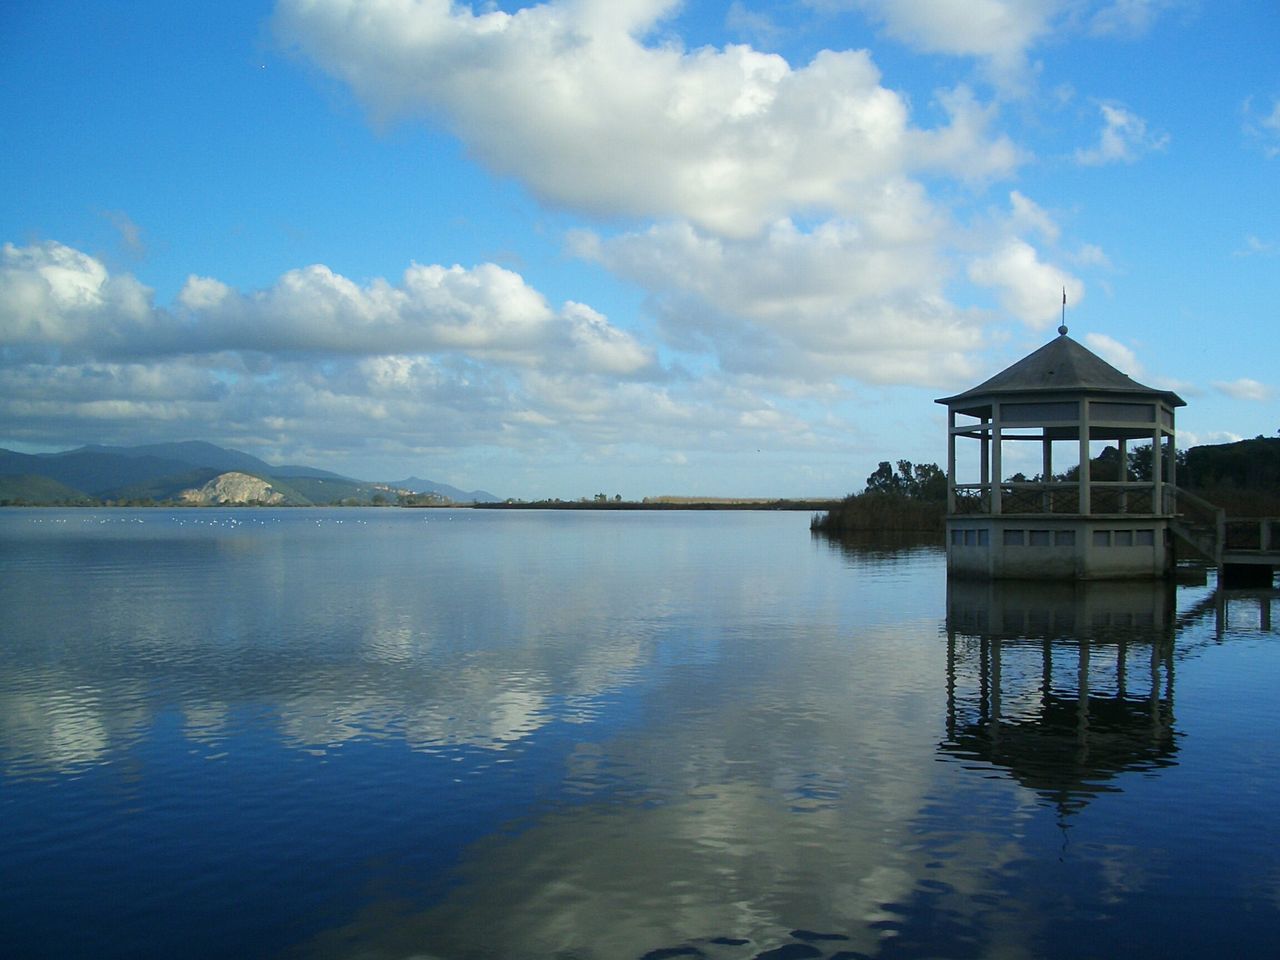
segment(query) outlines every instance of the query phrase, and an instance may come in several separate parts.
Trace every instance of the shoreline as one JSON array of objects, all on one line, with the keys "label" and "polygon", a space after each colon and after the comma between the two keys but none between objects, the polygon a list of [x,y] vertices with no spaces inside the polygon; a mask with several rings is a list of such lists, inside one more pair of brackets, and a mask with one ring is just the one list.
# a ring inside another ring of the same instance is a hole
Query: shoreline
[{"label": "shoreline", "polygon": [[0,503],[0,509],[164,509],[175,510],[230,509],[266,509],[273,510],[324,509],[379,510],[383,509],[438,510],[465,509],[520,510],[670,511],[677,510],[798,511],[829,511],[839,504],[840,500],[749,500],[691,500],[665,501],[539,501],[407,504],[338,503],[302,504],[212,503],[205,504],[166,502],[138,503],[83,502],[22,503],[18,502]]},{"label": "shoreline", "polygon": [[568,510],[594,510],[669,511],[673,510],[820,511],[832,509],[840,500],[826,500],[788,499],[766,500],[745,499],[741,500],[690,500],[622,501],[545,501],[478,503],[470,505],[474,509],[524,510],[535,509]]}]

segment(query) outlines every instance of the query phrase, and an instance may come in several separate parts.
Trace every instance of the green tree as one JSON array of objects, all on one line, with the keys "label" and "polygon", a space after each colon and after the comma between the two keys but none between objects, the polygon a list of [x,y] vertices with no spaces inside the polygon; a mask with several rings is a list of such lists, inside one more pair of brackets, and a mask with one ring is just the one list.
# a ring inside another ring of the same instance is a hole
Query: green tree
[{"label": "green tree", "polygon": [[[889,461],[881,461],[875,471],[866,478],[865,491],[872,494],[895,495],[900,494],[902,489],[902,478],[894,472],[893,467]],[[907,461],[899,461],[904,464]]]},{"label": "green tree", "polygon": [[914,464],[912,479],[912,497],[923,501],[938,502],[945,501],[947,490],[946,475],[937,464],[930,463]]},{"label": "green tree", "polygon": [[939,502],[946,499],[946,475],[938,465],[930,463],[912,464],[908,459],[897,460],[896,469],[887,461],[880,462],[875,472],[868,476],[866,483],[866,493],[877,494],[917,500]]}]

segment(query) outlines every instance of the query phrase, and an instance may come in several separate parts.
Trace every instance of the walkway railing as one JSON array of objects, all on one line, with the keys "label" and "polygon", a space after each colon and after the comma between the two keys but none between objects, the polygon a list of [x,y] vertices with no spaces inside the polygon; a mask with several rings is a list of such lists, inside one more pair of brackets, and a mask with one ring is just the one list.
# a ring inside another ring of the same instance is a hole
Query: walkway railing
[{"label": "walkway railing", "polygon": [[1173,516],[1169,527],[1175,534],[1217,565],[1221,566],[1223,549],[1226,542],[1226,517],[1225,510],[1185,490],[1173,488]]},{"label": "walkway railing", "polygon": [[1227,518],[1225,524],[1225,540],[1224,549],[1231,551],[1239,551],[1280,552],[1280,518],[1267,517],[1265,518]]},{"label": "walkway railing", "polygon": [[1224,564],[1280,565],[1280,517],[1232,518],[1227,516],[1225,510],[1185,490],[1175,489],[1175,515],[1169,524],[1174,533],[1220,567]]}]

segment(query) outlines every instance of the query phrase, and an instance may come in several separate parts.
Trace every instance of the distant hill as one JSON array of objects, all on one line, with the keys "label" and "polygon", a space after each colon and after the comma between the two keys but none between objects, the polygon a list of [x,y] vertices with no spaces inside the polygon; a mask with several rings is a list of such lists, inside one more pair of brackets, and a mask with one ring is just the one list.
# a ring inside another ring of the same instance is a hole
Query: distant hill
[{"label": "distant hill", "polygon": [[91,503],[92,499],[80,491],[47,477],[38,475],[0,475],[0,504],[11,503],[29,503],[33,504],[54,503],[68,504]]},{"label": "distant hill", "polygon": [[28,455],[0,449],[0,476],[12,477],[17,476],[42,477],[66,486],[81,497],[104,498],[121,488],[152,484],[159,478],[192,473],[192,463],[145,454],[132,456],[81,449],[62,453]]},{"label": "distant hill", "polygon": [[1258,437],[1231,443],[1193,447],[1186,451],[1184,461],[1179,464],[1177,478],[1179,486],[1189,489],[1238,517],[1280,516],[1280,438]]},{"label": "distant hill", "polygon": [[1243,489],[1280,488],[1280,438],[1257,438],[1225,444],[1194,447],[1186,451],[1185,460],[1188,482],[1199,488],[1233,487]]},{"label": "distant hill", "polygon": [[499,502],[500,498],[484,490],[465,491],[447,484],[415,477],[409,477],[404,480],[389,482],[387,486],[397,490],[405,490],[415,493],[438,493],[457,503]]},{"label": "distant hill", "polygon": [[[212,468],[222,472],[241,472],[253,475],[269,474],[278,477],[311,477],[338,480],[351,480],[336,473],[309,466],[289,465],[273,465],[244,452],[220,447],[204,441],[183,441],[179,442],[142,445],[131,447],[115,447],[99,445],[90,445],[69,453],[92,452],[114,454],[126,457],[140,457],[151,456],[184,462],[202,468]],[[67,454],[54,454],[61,457]]]},{"label": "distant hill", "polygon": [[150,444],[128,447],[97,445],[88,445],[66,453],[50,455],[57,458],[75,454],[94,453],[130,458],[154,457],[172,461],[177,461],[198,467],[216,469],[220,471],[239,471],[254,473],[276,469],[260,459],[249,454],[219,447],[213,444],[201,441],[183,441],[179,442]]},{"label": "distant hill", "polygon": [[310,505],[395,503],[401,491],[436,491],[457,502],[498,499],[480,490],[474,493],[415,477],[403,484],[388,484],[359,480],[318,468],[301,465],[276,466],[251,455],[197,440],[126,447],[91,445],[72,450],[46,454],[26,454],[0,449],[0,504],[49,504],[182,502],[187,490],[260,489],[253,484],[217,482],[230,473],[263,480],[271,488],[273,501],[289,505]]}]

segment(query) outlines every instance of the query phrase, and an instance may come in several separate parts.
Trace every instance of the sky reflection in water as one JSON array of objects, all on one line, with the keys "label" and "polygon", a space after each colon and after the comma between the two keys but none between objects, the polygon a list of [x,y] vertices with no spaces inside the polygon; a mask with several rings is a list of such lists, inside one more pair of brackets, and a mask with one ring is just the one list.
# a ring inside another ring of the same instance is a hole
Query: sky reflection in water
[{"label": "sky reflection in water", "polygon": [[378,511],[149,511],[0,513],[0,592],[6,623],[0,675],[0,856],[12,893],[0,908],[3,935],[28,956],[672,957],[844,956],[1189,956],[1234,945],[1249,950],[1280,939],[1280,869],[1269,809],[1280,790],[1275,683],[1280,669],[1273,597],[1233,598],[1221,633],[1210,588],[1127,585],[1053,588],[947,583],[940,550],[917,546],[832,545],[809,537],[803,514],[601,514]]}]

